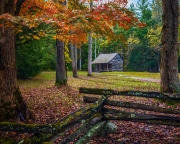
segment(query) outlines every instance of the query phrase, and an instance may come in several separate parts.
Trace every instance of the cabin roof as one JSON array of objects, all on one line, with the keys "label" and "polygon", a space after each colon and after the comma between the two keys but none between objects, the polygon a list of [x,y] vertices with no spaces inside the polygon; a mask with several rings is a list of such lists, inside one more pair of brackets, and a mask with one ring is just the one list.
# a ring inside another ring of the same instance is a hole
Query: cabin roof
[{"label": "cabin roof", "polygon": [[92,63],[92,64],[103,63],[107,63],[111,61],[118,53],[111,53],[107,54],[100,54]]}]

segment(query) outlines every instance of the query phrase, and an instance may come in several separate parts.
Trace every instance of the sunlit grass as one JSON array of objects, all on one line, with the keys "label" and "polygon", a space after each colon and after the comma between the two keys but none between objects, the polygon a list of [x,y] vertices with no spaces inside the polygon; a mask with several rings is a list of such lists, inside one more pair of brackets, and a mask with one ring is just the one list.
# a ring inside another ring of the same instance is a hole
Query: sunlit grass
[{"label": "sunlit grass", "polygon": [[[135,78],[135,77],[140,78],[154,79],[159,80],[159,73],[138,72],[111,72],[95,73],[94,72],[92,77],[87,77],[87,72],[83,71],[78,71],[79,78],[73,78],[72,76],[72,72],[68,71],[67,73],[68,77],[68,85],[69,85],[75,88],[83,87],[102,88],[108,89],[127,90],[135,90],[154,91],[158,91],[159,89],[159,83],[157,82],[144,81],[136,79]],[[41,87],[50,87],[54,85],[55,83],[55,79],[56,75],[55,71],[49,71],[47,72],[43,72],[36,76],[36,77],[26,80],[20,80],[18,81],[20,86],[27,89]]]},{"label": "sunlit grass", "polygon": [[150,78],[159,79],[160,78],[160,74],[158,73],[143,72],[104,72],[101,74],[110,75],[117,75],[122,76],[135,77],[146,78]]}]

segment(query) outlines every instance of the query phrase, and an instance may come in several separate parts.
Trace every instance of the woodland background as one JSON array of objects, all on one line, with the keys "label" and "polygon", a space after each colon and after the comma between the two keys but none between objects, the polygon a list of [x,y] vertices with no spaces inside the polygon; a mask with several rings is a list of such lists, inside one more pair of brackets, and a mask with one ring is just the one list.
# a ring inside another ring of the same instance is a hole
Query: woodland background
[{"label": "woodland background", "polygon": [[[144,72],[142,71],[153,72],[159,72],[160,54],[159,54],[161,47],[160,41],[161,37],[162,21],[162,9],[161,2],[157,0],[153,0],[151,3],[146,0],[139,0],[136,5],[132,4],[130,5],[129,9],[136,14],[136,15],[142,22],[146,23],[146,26],[142,28],[133,27],[128,30],[125,30],[116,25],[113,29],[115,34],[121,36],[121,40],[117,41],[109,41],[104,37],[93,38],[93,46],[92,59],[94,60],[99,54],[104,53],[112,53],[117,52],[121,55],[124,60],[124,71],[137,71]],[[56,61],[55,40],[51,37],[55,32],[50,25],[42,24],[38,28],[34,30],[33,28],[29,29],[25,29],[19,34],[21,39],[17,39],[17,48],[16,52],[17,66],[17,72],[18,78],[26,79],[26,78],[34,76],[40,72],[46,70],[55,70],[56,66]],[[88,44],[86,43],[77,49],[77,61],[78,70],[82,70],[86,71],[88,66]],[[67,70],[72,70],[69,50],[67,44],[65,52],[66,54]],[[49,34],[45,37],[32,37],[28,34],[37,34],[32,32],[36,30],[36,32],[41,31],[47,31]]]}]

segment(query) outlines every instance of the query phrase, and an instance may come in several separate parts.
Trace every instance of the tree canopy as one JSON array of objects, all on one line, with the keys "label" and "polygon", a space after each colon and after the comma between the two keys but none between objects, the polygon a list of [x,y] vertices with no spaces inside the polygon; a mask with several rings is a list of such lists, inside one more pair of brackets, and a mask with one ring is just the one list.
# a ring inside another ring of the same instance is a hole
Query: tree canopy
[{"label": "tree canopy", "polygon": [[[21,32],[22,27],[37,28],[39,24],[44,23],[52,25],[54,29],[58,29],[58,35],[53,36],[65,42],[69,42],[74,43],[77,45],[87,41],[86,37],[88,32],[92,31],[102,36],[106,36],[108,40],[115,38],[112,28],[112,26],[118,25],[124,29],[128,29],[133,26],[142,27],[145,25],[139,21],[132,12],[128,10],[125,6],[126,6],[127,2],[126,0],[114,0],[104,4],[96,5],[91,10],[85,5],[85,1],[80,2],[76,0],[68,0],[66,7],[60,3],[56,3],[55,1],[47,0],[49,1],[37,0],[26,0],[22,5],[19,16],[13,16],[7,13],[2,15],[0,15],[0,19],[9,20],[5,24],[1,24],[1,26],[7,26],[12,25],[12,22],[16,28],[16,32]],[[34,39],[38,39],[46,33],[44,32],[40,32],[36,35],[32,35]],[[58,2],[62,2],[61,0]]]}]

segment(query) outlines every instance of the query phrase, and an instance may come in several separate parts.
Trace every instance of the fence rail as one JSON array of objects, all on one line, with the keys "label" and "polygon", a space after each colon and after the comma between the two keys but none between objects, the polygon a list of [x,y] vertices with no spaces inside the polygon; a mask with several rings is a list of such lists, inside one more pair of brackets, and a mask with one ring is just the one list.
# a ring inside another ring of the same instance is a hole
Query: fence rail
[{"label": "fence rail", "polygon": [[[81,144],[87,143],[102,127],[104,127],[109,120],[118,120],[138,122],[167,125],[173,126],[180,127],[180,110],[177,110],[162,108],[155,106],[148,105],[129,102],[117,101],[107,99],[112,95],[131,96],[149,98],[156,98],[165,100],[178,101],[180,100],[180,95],[173,95],[165,94],[157,92],[151,92],[129,91],[116,91],[108,89],[102,89],[84,88],[80,88],[79,91],[80,93],[89,94],[101,95],[100,98],[89,96],[84,96],[83,98],[84,102],[92,103],[75,111],[66,116],[59,120],[53,123],[45,125],[33,124],[24,124],[5,122],[0,122],[0,131],[12,131],[26,133],[33,133],[33,135],[20,141],[21,144],[32,143],[52,142],[56,140],[62,135],[64,139],[59,142],[61,144],[65,144],[77,140],[76,143]],[[105,108],[104,105],[117,106],[126,108],[139,109],[143,110],[156,112],[163,113],[162,115],[148,114],[137,113],[131,112],[122,111],[111,108]],[[74,131],[71,134],[66,136],[66,132],[70,129]],[[163,114],[173,114],[173,116],[166,116]]]}]

